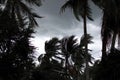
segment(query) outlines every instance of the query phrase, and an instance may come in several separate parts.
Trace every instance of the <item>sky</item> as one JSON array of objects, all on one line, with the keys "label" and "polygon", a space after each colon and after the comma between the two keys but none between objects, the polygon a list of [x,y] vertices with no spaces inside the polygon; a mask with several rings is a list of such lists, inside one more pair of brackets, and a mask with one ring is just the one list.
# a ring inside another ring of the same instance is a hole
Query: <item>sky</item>
[{"label": "sky", "polygon": [[[67,10],[63,13],[60,13],[60,9],[62,5],[67,1],[65,0],[44,0],[41,7],[37,8],[35,6],[35,9],[36,13],[43,17],[42,19],[37,19],[37,21],[39,25],[39,27],[36,27],[35,31],[37,32],[33,35],[36,37],[32,39],[32,44],[36,46],[36,56],[38,56],[43,53],[45,53],[44,50],[44,42],[51,39],[51,38],[56,37],[61,38],[67,36],[75,35],[76,37],[80,39],[80,38],[83,34],[83,24],[82,19],[80,22],[76,20],[73,14],[71,9],[65,9]],[[89,45],[89,49],[94,50],[91,53],[94,58],[96,59],[100,59],[101,55],[101,41],[100,32],[102,20],[102,11],[91,2],[89,2],[92,9],[93,14],[92,16],[94,20],[95,21],[91,21],[87,20],[87,25],[88,33],[92,35],[90,36],[93,36],[93,41],[94,43]]]}]

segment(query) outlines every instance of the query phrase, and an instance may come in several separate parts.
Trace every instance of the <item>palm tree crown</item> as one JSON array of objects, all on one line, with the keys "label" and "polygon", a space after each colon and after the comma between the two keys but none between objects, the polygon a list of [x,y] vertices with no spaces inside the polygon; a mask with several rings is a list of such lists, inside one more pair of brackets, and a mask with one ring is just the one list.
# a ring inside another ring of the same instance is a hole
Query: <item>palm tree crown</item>
[{"label": "palm tree crown", "polygon": [[[83,19],[84,13],[84,6],[86,2],[86,0],[68,0],[61,8],[62,13],[64,11],[65,11],[66,8],[69,8],[73,10],[73,13],[77,20],[80,21],[80,15]],[[91,10],[89,6],[88,2],[87,0],[86,8],[87,10],[85,11],[87,11],[85,15],[86,15],[88,19],[93,20],[91,16]]]},{"label": "palm tree crown", "polygon": [[40,18],[42,18],[35,13],[33,12],[32,11],[30,7],[29,8],[27,4],[29,4],[39,6],[41,5],[41,0],[0,0],[1,4],[5,6],[4,9],[3,11],[2,9],[2,12],[7,11],[10,16],[13,17],[10,15],[15,15],[16,19],[17,20],[20,27],[23,27],[23,19],[26,19],[30,22],[26,24],[31,25],[31,27],[37,25],[37,23],[35,19],[34,20],[35,17]]}]

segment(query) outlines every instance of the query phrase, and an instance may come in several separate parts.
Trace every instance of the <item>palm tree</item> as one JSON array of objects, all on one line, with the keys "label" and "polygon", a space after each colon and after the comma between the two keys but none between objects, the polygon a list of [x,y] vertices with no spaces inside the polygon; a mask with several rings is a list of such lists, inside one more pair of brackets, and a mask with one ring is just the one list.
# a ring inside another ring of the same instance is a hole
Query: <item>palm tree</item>
[{"label": "palm tree", "polygon": [[[0,70],[1,70],[0,74],[2,75],[0,77],[2,77],[4,80],[21,80],[22,79],[22,80],[26,80],[27,78],[31,76],[29,74],[31,74],[31,69],[33,69],[34,64],[33,64],[33,55],[32,54],[34,52],[34,47],[30,45],[30,41],[29,40],[31,38],[31,33],[33,33],[33,30],[25,30],[20,33],[16,33],[16,35],[11,35],[11,34],[14,34],[14,28],[12,28],[13,29],[13,32],[11,31],[11,33],[10,32],[8,34],[10,34],[11,36],[8,37],[8,36],[4,35],[4,37],[1,37],[2,39],[0,40],[0,50],[2,50],[0,51]],[[1,36],[3,33],[0,35]],[[14,25],[15,23],[13,23]],[[2,43],[3,45],[1,45]],[[13,27],[13,26],[12,27]],[[16,26],[15,26],[16,27]],[[19,34],[19,35],[18,34]]]},{"label": "palm tree", "polygon": [[79,45],[78,46],[77,39],[74,38],[74,36],[69,36],[71,37],[65,37],[61,39],[61,55],[62,53],[65,59],[64,63],[65,61],[65,74],[66,72],[65,78],[67,79],[71,79],[70,76],[74,78],[75,79],[77,75],[76,74],[77,72],[73,64],[71,63],[73,62],[71,58],[73,54],[74,55],[75,54],[77,50]]},{"label": "palm tree", "polygon": [[[86,43],[85,43],[85,36],[84,35],[81,37],[80,45],[79,45],[79,53],[81,53],[82,56],[81,57],[83,60],[82,64],[86,63],[86,57],[88,59],[88,63],[91,63],[92,64],[93,57],[91,56],[90,52],[93,50],[88,49],[88,54],[87,55],[85,54],[85,45]],[[90,36],[90,34],[87,35],[87,44],[91,44],[91,43],[94,43],[92,42],[92,39],[94,37]],[[81,73],[82,75],[81,76],[83,80],[86,79],[86,73],[84,73],[81,71]],[[88,71],[88,74],[89,74],[89,79],[90,79],[90,70]],[[87,67],[86,66],[81,65],[81,68]],[[88,69],[90,69],[90,66],[88,65]],[[85,68],[84,72],[86,72],[86,68]],[[79,67],[80,65],[78,65]],[[79,60],[80,58],[78,59]],[[80,64],[80,63],[79,63]]]},{"label": "palm tree", "polygon": [[25,6],[25,2],[29,2],[31,4],[39,5],[40,1],[38,0],[4,0],[0,0],[0,7],[4,8],[2,7],[4,6],[5,8],[0,10],[0,44],[0,68],[4,71],[0,73],[3,78],[3,79],[8,80],[8,79],[11,80],[26,80],[26,79],[31,76],[29,75],[34,64],[33,63],[33,51],[34,47],[32,46],[30,46],[30,42],[31,34],[32,33],[34,32],[32,27],[36,26],[37,24],[36,20],[35,22],[35,17],[40,17],[31,11],[31,9],[26,4]]},{"label": "palm tree", "polygon": [[[86,53],[85,51],[86,55],[88,54],[88,50],[87,37],[87,18],[91,20],[93,20],[91,17],[90,12],[91,14],[90,6],[89,8],[88,0],[68,0],[62,7],[62,9],[61,7],[62,12],[67,8],[71,8],[73,11],[74,15],[79,22],[80,20],[80,15],[83,19],[83,21],[84,27],[83,25],[84,30],[84,34],[86,39],[85,38],[86,43],[85,48]],[[86,56],[86,80],[89,80],[89,77],[88,70],[89,72],[88,67],[88,61]]]},{"label": "palm tree", "polygon": [[36,76],[34,78],[42,79],[41,78],[40,76],[42,75],[44,76],[42,76],[43,79],[41,80],[49,80],[47,79],[52,80],[62,80],[60,79],[64,80],[64,76],[62,76],[66,73],[64,73],[63,62],[64,59],[60,57],[61,52],[60,54],[59,50],[60,52],[60,40],[57,38],[53,38],[50,40],[45,42],[45,51],[46,53],[39,56],[38,61],[39,59],[40,64],[36,70],[39,72],[37,72],[38,74],[36,75],[40,75],[38,76],[33,75]]},{"label": "palm tree", "polygon": [[52,57],[56,57],[57,59],[57,55],[60,54],[59,51],[60,47],[59,40],[58,38],[53,38],[50,40],[45,42],[45,52],[47,53],[45,53],[43,58],[42,59],[43,53],[41,56],[40,55],[38,59],[41,63],[41,66],[43,66],[43,64],[48,64],[52,61],[49,60],[54,58]]},{"label": "palm tree", "polygon": [[119,40],[120,37],[118,36],[120,31],[119,26],[120,17],[119,13],[120,9],[119,10],[120,6],[119,7],[120,2],[117,0],[105,0],[107,1],[101,0],[93,0],[93,2],[103,10],[103,19],[101,32],[102,40],[102,60],[105,60],[106,56],[107,56],[106,51],[106,50],[108,47],[108,45],[111,45],[111,51],[114,50],[115,46],[116,39],[117,35]]},{"label": "palm tree", "polygon": [[0,0],[0,5],[1,3],[0,8],[1,6],[0,13],[0,28],[1,34],[0,32],[1,36],[0,34],[1,38],[1,47],[0,49],[4,49],[3,51],[7,51],[5,50],[5,45],[8,49],[7,50],[9,53],[10,51],[9,52],[10,49],[9,48],[11,48],[10,44],[12,44],[11,41],[12,37],[17,37],[21,35],[19,35],[22,31],[23,33],[26,28],[26,30],[28,29],[35,26],[36,24],[37,26],[37,23],[34,18],[35,17],[40,17],[36,15],[38,14],[33,13],[29,7],[26,6],[24,2],[29,2],[30,4],[34,4],[38,6],[40,5],[41,1],[39,0],[33,0],[35,1],[29,0],[24,0],[26,1],[20,0],[19,1],[13,0]]},{"label": "palm tree", "polygon": [[[85,68],[84,64],[86,63],[85,58],[86,60],[85,47],[85,38],[83,35],[82,37],[79,45],[77,42],[77,38],[76,40],[74,36],[69,36],[71,37],[64,37],[61,41],[61,50],[65,57],[65,71],[67,76],[65,77],[68,79],[70,75],[73,79],[78,80],[82,79],[83,71],[84,73],[83,68]],[[92,40],[91,42],[92,37],[89,35],[87,35],[87,43],[92,43]],[[88,57],[88,62],[91,62],[92,57],[91,56],[89,53],[87,57]],[[73,63],[75,64],[72,64]]]},{"label": "palm tree", "polygon": [[[38,61],[39,59],[40,65],[39,67],[38,65],[38,74],[41,75],[43,73],[46,77],[46,75],[50,75],[49,78],[50,76],[53,80],[55,77],[63,78],[61,79],[64,80],[73,80],[71,79],[77,80],[82,79],[83,73],[83,68],[85,68],[84,63],[85,65],[85,60],[86,56],[85,51],[85,38],[84,36],[82,37],[80,42],[82,43],[78,44],[77,39],[76,40],[75,36],[71,36],[69,37],[65,37],[60,40],[57,38],[53,38],[50,40],[45,42],[45,51],[46,53],[39,56]],[[93,38],[89,35],[87,35],[87,43],[92,43],[91,39]],[[90,63],[92,58],[90,54],[88,54],[88,61],[89,59],[88,63],[89,61]],[[89,49],[88,51],[90,51]],[[58,62],[59,60],[59,64]],[[54,75],[56,74],[56,76]]]},{"label": "palm tree", "polygon": [[18,1],[14,0],[3,0],[5,1],[1,0],[0,1],[3,6],[4,4],[4,10],[3,8],[2,12],[7,11],[10,16],[13,17],[10,15],[14,15],[14,16],[18,22],[19,26],[19,27],[23,28],[24,23],[23,25],[23,19],[26,18],[28,19],[29,23],[26,24],[30,25],[32,25],[28,27],[32,27],[36,25],[37,25],[37,23],[35,19],[34,20],[35,17],[42,18],[40,17],[35,13],[31,11],[31,7],[27,7],[29,6],[27,4],[39,6],[41,5],[41,0],[16,0]]}]

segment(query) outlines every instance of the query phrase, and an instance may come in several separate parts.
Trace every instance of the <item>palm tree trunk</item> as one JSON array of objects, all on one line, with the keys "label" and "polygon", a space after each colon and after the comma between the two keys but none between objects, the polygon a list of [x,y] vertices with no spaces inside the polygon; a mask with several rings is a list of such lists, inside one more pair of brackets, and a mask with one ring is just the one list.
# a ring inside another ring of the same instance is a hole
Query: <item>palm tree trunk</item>
[{"label": "palm tree trunk", "polygon": [[87,4],[87,0],[86,0],[84,6],[84,12],[83,21],[84,25],[83,23],[84,27],[83,25],[84,29],[84,33],[85,39],[85,50],[86,60],[85,58],[86,66],[85,72],[86,76],[86,80],[89,80],[89,71],[88,58],[88,50],[87,37],[87,23],[86,10],[87,6],[86,8]]},{"label": "palm tree trunk", "polygon": [[118,50],[120,50],[120,31],[118,34]]},{"label": "palm tree trunk", "polygon": [[101,61],[104,62],[105,62],[107,57],[105,56],[107,56],[106,49],[106,43],[107,45],[106,37],[103,37],[102,42],[102,57]]},{"label": "palm tree trunk", "polygon": [[[116,28],[117,29],[113,30],[113,34],[111,47],[111,51],[114,50],[115,46],[116,38],[119,28],[118,25],[119,25],[118,20],[118,15],[119,17],[118,13],[119,13],[116,9],[116,11],[115,24]],[[116,8],[117,8],[117,7],[116,6]]]},{"label": "palm tree trunk", "polygon": [[115,45],[117,33],[115,31],[113,34],[111,47],[111,52],[115,47]]},{"label": "palm tree trunk", "polygon": [[80,75],[79,70],[80,70],[78,66],[77,78],[77,80],[80,80]]},{"label": "palm tree trunk", "polygon": [[68,53],[66,51],[65,60],[65,70],[66,76],[66,80],[68,79]]}]

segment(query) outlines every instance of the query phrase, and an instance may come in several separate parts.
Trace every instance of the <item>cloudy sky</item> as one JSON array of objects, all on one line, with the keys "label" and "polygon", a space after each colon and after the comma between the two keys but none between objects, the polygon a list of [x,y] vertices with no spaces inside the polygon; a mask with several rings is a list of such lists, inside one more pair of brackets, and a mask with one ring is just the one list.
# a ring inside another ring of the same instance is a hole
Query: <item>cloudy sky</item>
[{"label": "cloudy sky", "polygon": [[[78,22],[74,17],[72,13],[72,10],[68,9],[65,9],[67,10],[63,13],[60,13],[60,7],[64,4],[66,0],[44,0],[42,4],[44,4],[41,7],[37,8],[35,8],[36,12],[40,15],[44,17],[45,18],[39,19],[37,19],[38,23],[39,23],[39,27],[36,28],[36,34],[34,34],[35,38],[33,40],[32,38],[32,43],[37,47],[36,51],[37,55],[42,54],[40,53],[44,53],[44,42],[47,40],[51,39],[53,37],[57,37],[62,38],[64,36],[76,35],[79,39],[83,34],[83,23],[81,19],[81,22]],[[92,35],[94,38],[93,37],[94,44],[90,44],[89,47],[89,48],[93,50],[92,52],[92,56],[96,58],[97,59],[99,59],[101,55],[101,45],[100,32],[100,28],[101,24],[102,14],[101,10],[97,8],[94,4],[90,2],[91,7],[92,9],[94,21],[88,21],[87,25],[88,29],[88,33]]]}]

